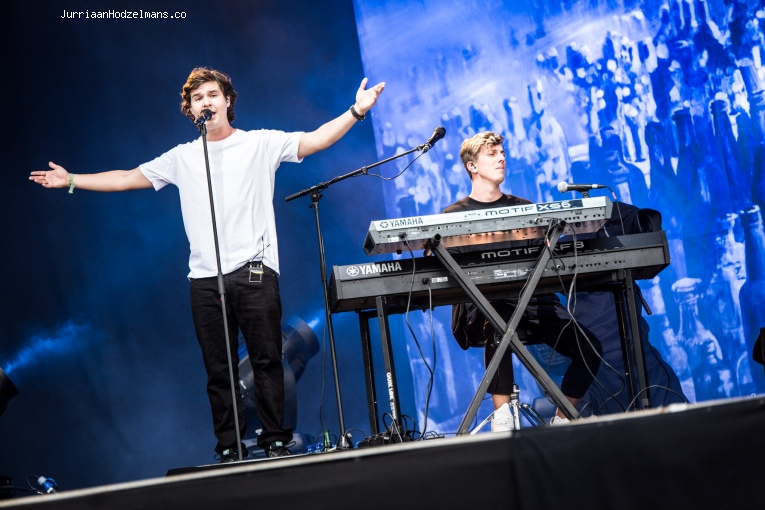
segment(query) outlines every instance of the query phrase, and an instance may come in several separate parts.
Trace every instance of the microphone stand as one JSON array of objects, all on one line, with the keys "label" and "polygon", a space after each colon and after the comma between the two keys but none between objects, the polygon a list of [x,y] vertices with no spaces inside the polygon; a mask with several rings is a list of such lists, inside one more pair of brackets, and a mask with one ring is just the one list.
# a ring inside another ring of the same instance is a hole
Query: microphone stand
[{"label": "microphone stand", "polygon": [[423,150],[425,152],[432,148],[432,144],[426,143],[399,154],[367,166],[362,167],[346,174],[338,176],[328,181],[320,183],[288,196],[284,200],[288,202],[303,196],[310,194],[311,202],[310,206],[314,211],[320,260],[320,269],[324,298],[325,316],[330,345],[330,353],[332,362],[335,391],[341,432],[336,448],[345,450],[351,448],[345,435],[345,429],[337,364],[336,352],[329,300],[329,293],[324,246],[319,217],[319,202],[323,197],[322,192],[333,184],[360,174],[367,174],[368,170],[417,151]]},{"label": "microphone stand", "polygon": [[236,395],[236,388],[231,351],[231,341],[229,336],[229,332],[226,309],[225,286],[222,271],[214,203],[210,168],[207,143],[207,134],[206,123],[202,122],[199,126],[199,130],[201,134],[205,160],[213,233],[216,258],[218,273],[217,278],[220,297],[223,320],[231,391],[237,446],[237,453],[239,462],[243,459],[242,452],[242,447]]}]

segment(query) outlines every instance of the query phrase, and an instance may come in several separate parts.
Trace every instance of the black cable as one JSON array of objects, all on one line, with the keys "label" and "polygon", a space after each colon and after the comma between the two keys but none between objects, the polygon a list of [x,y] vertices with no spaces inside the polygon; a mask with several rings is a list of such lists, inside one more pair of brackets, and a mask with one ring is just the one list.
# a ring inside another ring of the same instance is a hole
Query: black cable
[{"label": "black cable", "polygon": [[[411,416],[403,414],[401,414],[401,418],[402,426],[404,433],[403,437],[412,437],[415,431],[414,427],[415,422]],[[411,428],[409,428],[411,424]]]},{"label": "black cable", "polygon": [[[584,411],[588,409],[588,407],[592,407],[592,401],[587,401],[582,407],[580,411],[580,416],[584,416]],[[590,416],[593,416],[595,412],[591,411],[590,411]]]},{"label": "black cable", "polygon": [[[574,317],[576,302],[576,285],[579,269],[578,257],[577,236],[576,232],[572,230],[572,245],[574,249],[574,273],[569,287],[567,291],[557,267],[553,266],[567,298],[566,309],[570,318],[569,322],[560,331],[552,348],[555,350],[565,330],[572,324],[574,328],[574,336],[580,356],[584,361],[584,355],[579,336],[580,332],[592,350],[604,365],[613,372],[622,383],[622,387],[615,395],[611,393],[607,387],[600,382],[592,371],[588,363],[584,363],[585,367],[592,378],[609,397],[607,401],[612,398],[619,403],[620,407],[624,408],[616,397],[626,389],[626,384],[618,370],[608,363],[603,357],[595,348],[591,340]],[[549,253],[552,260],[554,260],[555,256],[550,246],[549,235],[551,234],[553,223],[558,224],[561,220],[550,221],[548,226],[548,230],[544,238],[544,244]],[[549,372],[550,365],[552,361],[552,357],[549,358],[546,372]]]},{"label": "black cable", "polygon": [[683,395],[667,387],[659,385],[650,385],[638,392],[631,402],[629,403],[628,410],[633,407],[642,393],[652,388],[663,389],[669,393],[670,392],[674,394],[683,399],[684,403],[691,403]]},{"label": "black cable", "polygon": [[[603,407],[612,399],[616,401],[622,409],[623,411],[628,412],[635,402],[635,399],[630,403],[626,410],[617,397],[626,389],[626,382],[622,374],[604,360],[601,358],[608,368],[614,372],[622,383],[622,388],[614,395],[607,391],[598,380],[598,384],[609,394],[609,398],[599,405],[599,412],[602,411]],[[626,235],[626,232],[618,200],[615,203],[619,217],[623,235]],[[666,398],[670,392],[680,396],[683,400],[687,402],[687,398],[679,394],[675,391],[666,387],[667,391],[664,397],[664,406],[666,403]],[[659,358],[659,363],[667,378],[668,382],[672,379],[666,367]],[[633,339],[633,341],[643,341],[642,328],[640,328],[641,334],[639,339]],[[665,388],[662,386],[656,385],[652,385],[653,388]],[[638,394],[642,394],[647,388],[646,388]],[[655,352],[653,352],[654,357],[657,357]],[[604,227],[604,231],[607,235],[607,232]],[[613,198],[616,200],[615,193]],[[653,350],[652,345],[650,350]],[[576,245],[575,247],[575,254],[576,252]],[[650,341],[648,343],[650,347]]]},{"label": "black cable", "polygon": [[28,492],[34,493],[39,495],[43,495],[46,494],[36,489],[32,489],[23,487],[16,486],[12,486],[10,487],[5,487],[3,488],[4,490],[11,489],[19,491]]},{"label": "black cable", "polygon": [[[574,262],[575,269],[569,294],[567,297],[567,311],[570,317],[569,321],[560,331],[554,343],[551,347],[555,351],[567,327],[573,323],[575,328],[574,335],[581,358],[584,360],[584,356],[579,338],[580,331],[600,360],[608,366],[615,374],[619,375],[618,371],[608,363],[597,351],[589,338],[575,319],[569,307],[572,301],[571,296],[574,290],[579,267],[578,262],[578,250],[576,244],[576,233],[573,231]],[[545,251],[549,253],[550,259],[553,263],[553,267],[561,285],[562,289],[566,289],[565,285],[558,269],[555,265],[555,261],[562,262],[562,259],[553,252],[550,237],[554,227],[559,225],[563,221],[553,217],[547,226],[547,230],[543,238],[543,247],[537,259],[537,265]],[[597,379],[587,363],[583,363],[592,377],[607,394],[611,395],[607,388]],[[519,297],[524,292],[528,285],[529,281],[527,278],[519,293]],[[552,360],[550,356],[545,372],[549,373]]]},{"label": "black cable", "polygon": [[[627,411],[636,403],[637,399],[643,392],[652,388],[665,390],[664,400],[661,406],[665,406],[668,395],[671,393],[677,396],[685,403],[691,403],[685,395],[674,390],[667,386],[655,384],[656,385],[650,385],[639,392],[629,404]],[[658,362],[667,379],[667,384],[671,384],[671,376],[662,358],[658,355],[656,350],[650,342],[650,338],[646,338],[646,342],[643,342],[649,347],[649,351]],[[640,340],[642,343],[642,334]],[[642,333],[642,328],[640,328],[641,332]]]},{"label": "black cable", "polygon": [[[357,428],[348,428],[343,434],[343,435],[346,439],[350,438],[352,440],[353,437],[351,431],[358,431],[365,439],[370,436],[365,435],[365,432]],[[353,445],[352,441],[350,445]]]},{"label": "black cable", "polygon": [[458,431],[456,431],[450,432],[452,431],[448,432],[441,433],[442,437],[452,436],[457,437],[458,435]]},{"label": "black cable", "polygon": [[[666,389],[662,406],[666,404],[666,400],[670,392],[677,395],[685,402],[689,402],[683,394],[679,394],[670,388],[659,385],[652,385],[640,391],[630,404],[625,412],[629,411],[629,410],[636,401],[637,397],[644,391],[652,387],[657,388]],[[607,187],[612,194],[619,218],[620,225],[622,229],[622,235],[626,235],[626,231],[619,203],[614,192],[611,188]],[[659,356],[653,351],[653,347],[650,343],[650,339],[647,338],[647,342],[654,356],[658,361],[667,379],[667,383],[671,382],[671,376],[669,372]],[[640,221],[638,221],[638,226],[641,232],[643,231]],[[605,400],[600,407],[606,404],[609,400]],[[642,342],[642,333],[638,341]],[[604,225],[603,231],[608,235]],[[641,334],[642,332],[642,328],[640,328]]]},{"label": "black cable", "polygon": [[[600,360],[610,371],[614,373],[623,386],[614,394],[593,374],[586,362],[585,365],[593,379],[609,397],[606,401],[613,399],[618,403],[620,407],[624,408],[617,398],[622,392],[626,390],[626,381],[620,372],[614,367],[597,351],[589,338],[584,332],[581,326],[574,317],[576,305],[576,281],[579,269],[578,258],[578,249],[576,243],[576,234],[575,231],[573,235],[574,243],[574,250],[575,268],[574,275],[567,299],[567,310],[575,327],[575,335],[580,354],[583,357],[581,346],[577,332],[581,332],[584,337],[592,349]],[[573,308],[570,306],[573,302]]]},{"label": "black cable", "polygon": [[[550,260],[555,261],[555,255],[550,245],[550,241],[549,237],[552,232],[552,228],[554,224],[559,224],[561,220],[555,219],[548,224],[548,229],[543,239],[543,243],[544,249],[549,252]],[[560,331],[553,346],[551,346],[554,352],[561,339],[564,332],[570,323],[570,321]],[[554,264],[555,273],[558,278],[561,288],[565,290],[565,286],[557,266]],[[575,232],[573,236],[574,246],[574,264],[578,269],[576,243],[576,235]],[[548,360],[545,372],[549,374],[552,361],[552,354]],[[576,269],[574,275],[572,282],[576,280]],[[559,258],[558,260],[562,262]]]},{"label": "black cable", "polygon": [[614,394],[610,392],[608,388],[600,381],[592,371],[586,362],[585,365],[593,379],[604,392],[609,395],[609,398],[604,401],[604,404],[613,399],[624,411],[624,407],[617,398],[626,388],[626,382],[619,371],[608,362],[594,347],[592,342],[583,330],[581,326],[573,316],[572,312],[569,309],[569,313],[571,316],[571,321],[576,329],[575,330],[575,336],[579,352],[584,360],[584,356],[578,334],[581,333],[602,363],[610,370],[614,373],[622,384],[622,388]]},{"label": "black cable", "polygon": [[[607,187],[605,188],[610,190],[614,199],[614,204],[616,207],[619,218],[620,224],[622,228],[622,235],[626,235],[626,231],[620,209],[618,200],[615,193],[610,187],[606,186]],[[638,223],[639,225],[639,220]]]},{"label": "black cable", "polygon": [[401,175],[407,170],[411,167],[411,165],[415,162],[427,152],[423,152],[418,155],[402,170],[397,174],[391,177],[385,177],[381,175],[367,172],[363,174],[357,174],[352,177],[358,177],[361,175],[367,175],[377,177],[381,179],[387,181],[395,179]]},{"label": "black cable", "polygon": [[357,431],[366,437],[366,435],[364,431],[360,429],[356,428],[348,428],[345,432],[346,434],[351,432],[352,431]]},{"label": "black cable", "polygon": [[[552,347],[553,351],[557,352],[557,347],[564,333],[569,326],[576,322],[569,307],[572,301],[573,289],[575,289],[577,274],[578,276],[578,252],[576,244],[576,232],[572,230],[572,235],[574,251],[574,265],[575,269],[571,284],[567,298],[567,309],[570,319],[560,331]],[[543,243],[550,256],[551,260],[555,261],[555,255],[550,245],[550,236],[554,225],[559,225],[562,220],[558,219],[552,219],[548,225],[548,229],[544,237]],[[576,325],[573,330],[578,349],[583,360],[584,358],[580,343]],[[554,264],[553,267],[564,292],[566,288],[559,271]],[[545,370],[548,374],[552,361],[552,354],[548,359],[547,366]],[[597,379],[590,369],[586,362],[585,365],[593,379]]]},{"label": "black cable", "polygon": [[[395,421],[393,417],[390,413],[387,412],[382,415],[383,425],[387,428],[393,428],[394,431],[399,440],[398,442],[403,443],[403,437],[401,436],[401,432],[397,426],[393,427]],[[385,422],[386,415],[390,419],[390,423],[388,426]],[[391,443],[393,438],[391,434]]]},{"label": "black cable", "polygon": [[417,430],[416,429],[416,420],[412,417],[405,414],[400,415],[406,424],[407,420],[411,423],[411,428],[407,428],[405,429],[410,438],[414,438],[414,435],[417,434],[421,437],[424,435]]},{"label": "black cable", "polygon": [[39,477],[38,475],[30,474],[32,475],[28,475],[26,480],[29,487],[29,489],[22,488],[18,488],[14,487],[15,489],[24,490],[29,492],[33,492],[37,494],[44,495],[45,493],[34,487],[30,481],[31,478],[36,484]]},{"label": "black cable", "polygon": [[429,312],[432,350],[433,354],[433,363],[432,367],[428,366],[424,358],[423,360],[427,366],[430,374],[425,404],[424,421],[422,435],[427,434],[427,429],[429,409],[429,404],[434,386],[434,375],[437,365],[437,351],[435,339],[433,319],[433,310],[432,289],[430,281],[428,282]]},{"label": "black cable", "polygon": [[[408,295],[405,316],[405,322],[412,336],[421,358],[425,366],[429,373],[429,380],[426,393],[425,412],[423,434],[427,432],[427,420],[429,403],[434,381],[434,371],[436,356],[432,310],[430,314],[431,326],[431,336],[433,340],[434,365],[433,367],[429,364],[415,333],[409,321],[409,313],[411,306],[411,301],[416,273],[416,262],[411,247],[408,242],[408,239],[404,238],[404,242],[410,254],[412,262],[412,275],[410,289]],[[430,283],[428,285],[430,304],[432,307],[432,299]]]}]

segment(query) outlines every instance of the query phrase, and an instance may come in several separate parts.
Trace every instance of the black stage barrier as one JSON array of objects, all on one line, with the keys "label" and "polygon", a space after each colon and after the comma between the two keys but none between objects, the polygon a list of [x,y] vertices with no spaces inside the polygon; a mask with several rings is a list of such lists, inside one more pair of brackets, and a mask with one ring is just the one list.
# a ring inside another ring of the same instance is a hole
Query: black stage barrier
[{"label": "black stage barrier", "polygon": [[603,509],[683,509],[757,508],[763,506],[763,463],[765,459],[765,398],[759,397],[636,412],[617,417],[590,418],[567,426],[431,440],[280,459],[267,459],[231,464],[172,469],[166,478],[39,496],[32,496],[0,502],[0,508],[103,509],[204,509],[217,508],[288,509],[463,509],[473,508],[552,509],[590,508]]}]

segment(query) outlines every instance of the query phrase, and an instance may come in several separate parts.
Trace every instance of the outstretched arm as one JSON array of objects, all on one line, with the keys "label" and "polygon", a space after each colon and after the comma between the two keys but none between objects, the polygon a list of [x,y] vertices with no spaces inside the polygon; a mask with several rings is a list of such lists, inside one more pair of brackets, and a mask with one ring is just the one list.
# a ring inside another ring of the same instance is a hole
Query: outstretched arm
[{"label": "outstretched arm", "polygon": [[[132,170],[115,170],[92,174],[71,174],[74,186],[81,189],[109,192],[148,188],[153,187],[151,183],[143,174],[138,167]],[[32,171],[28,179],[47,188],[66,188],[70,186],[70,173],[61,166],[49,161],[50,171]]]},{"label": "outstretched arm", "polygon": [[[298,154],[299,159],[327,148],[343,137],[357,120],[351,113],[350,109],[338,117],[324,124],[315,131],[303,133],[300,139]],[[379,95],[385,87],[386,83],[382,82],[366,90],[367,78],[364,77],[356,94],[356,98],[353,108],[360,115],[365,115],[375,104]]]}]

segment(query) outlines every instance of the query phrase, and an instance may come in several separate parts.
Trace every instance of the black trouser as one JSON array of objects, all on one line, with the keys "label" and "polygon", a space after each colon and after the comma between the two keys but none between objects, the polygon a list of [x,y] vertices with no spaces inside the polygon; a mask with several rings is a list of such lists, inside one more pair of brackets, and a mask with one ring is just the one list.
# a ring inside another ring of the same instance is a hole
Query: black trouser
[{"label": "black trouser", "polygon": [[[567,311],[559,302],[550,300],[533,300],[527,307],[516,330],[520,340],[525,343],[545,343],[564,356],[569,357],[572,361],[565,374],[561,386],[562,393],[567,397],[581,398],[590,386],[599,367],[602,349],[599,341],[589,329],[582,327],[583,333],[573,324]],[[501,361],[497,371],[488,388],[489,394],[511,395],[513,383],[512,360],[509,349]],[[504,320],[508,321],[516,306],[514,302],[506,301],[492,301],[492,305]],[[501,339],[501,334],[492,335],[488,334],[486,343],[485,360],[486,367],[491,360]]]},{"label": "black trouser", "polygon": [[[264,267],[261,282],[251,282],[249,264],[224,276],[228,326],[235,381],[238,385],[238,330],[242,330],[254,375],[254,390],[259,418],[264,428],[257,441],[262,448],[277,440],[287,443],[292,439],[292,430],[283,428],[284,408],[284,379],[282,362],[281,311],[277,274],[268,267]],[[211,406],[214,430],[218,443],[215,450],[220,453],[229,448],[236,448],[236,436],[222,312],[217,276],[190,280],[192,313],[197,337],[208,377],[207,390]],[[237,387],[236,395],[241,437],[245,435],[246,427],[241,395]]]}]

